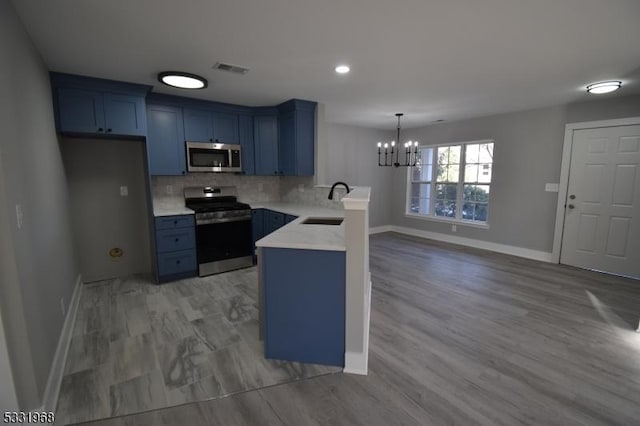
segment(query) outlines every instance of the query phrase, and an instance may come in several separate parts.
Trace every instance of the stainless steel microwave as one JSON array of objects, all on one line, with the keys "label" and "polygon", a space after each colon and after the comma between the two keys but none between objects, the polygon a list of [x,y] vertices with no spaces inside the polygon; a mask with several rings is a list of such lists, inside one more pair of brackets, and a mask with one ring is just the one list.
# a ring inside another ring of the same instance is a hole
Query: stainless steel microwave
[{"label": "stainless steel microwave", "polygon": [[187,168],[188,172],[242,172],[241,161],[241,146],[236,144],[209,143],[193,142],[186,142],[186,146]]}]

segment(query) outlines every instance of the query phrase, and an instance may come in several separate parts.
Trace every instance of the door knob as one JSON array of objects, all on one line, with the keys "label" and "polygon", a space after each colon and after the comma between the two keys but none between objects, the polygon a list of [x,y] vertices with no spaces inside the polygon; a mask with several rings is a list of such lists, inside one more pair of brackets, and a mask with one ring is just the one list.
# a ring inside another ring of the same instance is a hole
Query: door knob
[{"label": "door knob", "polygon": [[577,197],[573,194],[572,194],[568,197],[572,200],[576,198]]},{"label": "door knob", "polygon": [[569,209],[573,209],[576,207],[572,204],[569,204],[568,207]]}]

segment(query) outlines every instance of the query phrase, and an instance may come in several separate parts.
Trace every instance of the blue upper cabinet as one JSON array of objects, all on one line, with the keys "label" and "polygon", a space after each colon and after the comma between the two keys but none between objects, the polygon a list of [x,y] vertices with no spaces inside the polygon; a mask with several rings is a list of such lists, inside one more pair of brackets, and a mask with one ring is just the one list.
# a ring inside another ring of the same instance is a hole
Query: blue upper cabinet
[{"label": "blue upper cabinet", "polygon": [[184,108],[184,129],[186,140],[192,142],[214,142],[213,133],[213,125],[211,112],[207,110],[191,109]]},{"label": "blue upper cabinet", "polygon": [[218,142],[232,144],[239,144],[239,119],[237,114],[222,113],[214,112],[213,115],[213,138],[215,142]]},{"label": "blue upper cabinet", "polygon": [[149,104],[147,108],[148,131],[147,142],[147,148],[149,167],[149,173],[152,175],[182,175],[186,173],[185,140],[183,128],[183,116],[181,108],[170,106]]},{"label": "blue upper cabinet", "polygon": [[237,114],[213,112],[208,110],[184,108],[184,128],[187,141],[204,142],[214,142],[239,144],[239,123]]},{"label": "blue upper cabinet", "polygon": [[278,118],[276,114],[266,114],[264,115],[258,115],[254,116],[254,135],[255,157],[255,171],[256,175],[280,175],[278,156]]},{"label": "blue upper cabinet", "polygon": [[140,85],[57,73],[51,73],[52,85],[55,89],[54,109],[58,131],[72,135],[107,137],[146,137],[145,97],[152,87]]},{"label": "blue upper cabinet", "polygon": [[296,158],[295,111],[292,111],[280,114],[278,123],[279,129],[279,163],[282,174],[287,176],[296,175],[297,168],[296,165]]},{"label": "blue upper cabinet", "polygon": [[250,175],[255,175],[254,146],[254,141],[253,118],[251,115],[241,115],[238,117],[239,121],[239,142],[241,146],[241,154],[243,174]]},{"label": "blue upper cabinet", "polygon": [[278,106],[279,114],[279,169],[282,175],[297,176],[314,176],[315,152],[315,122],[316,102],[293,99]]},{"label": "blue upper cabinet", "polygon": [[104,111],[103,94],[99,92],[79,89],[58,89],[59,130],[63,132],[96,133],[105,131],[105,120]]},{"label": "blue upper cabinet", "polygon": [[104,112],[106,133],[111,133],[119,135],[145,136],[147,133],[147,123],[145,111],[145,101],[143,97],[118,94],[104,93]]}]

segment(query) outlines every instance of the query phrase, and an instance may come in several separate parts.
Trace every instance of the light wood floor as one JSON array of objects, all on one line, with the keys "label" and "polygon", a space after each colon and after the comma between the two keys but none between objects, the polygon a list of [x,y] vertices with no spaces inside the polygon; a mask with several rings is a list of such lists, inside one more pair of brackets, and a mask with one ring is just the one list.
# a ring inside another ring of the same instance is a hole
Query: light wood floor
[{"label": "light wood floor", "polygon": [[640,334],[634,332],[640,313],[640,282],[566,267],[387,233],[371,237],[371,265],[373,285],[369,376],[334,374],[256,390],[221,399],[113,419],[97,423],[104,426],[212,424],[227,425],[446,425],[518,425],[523,424],[640,425]]}]

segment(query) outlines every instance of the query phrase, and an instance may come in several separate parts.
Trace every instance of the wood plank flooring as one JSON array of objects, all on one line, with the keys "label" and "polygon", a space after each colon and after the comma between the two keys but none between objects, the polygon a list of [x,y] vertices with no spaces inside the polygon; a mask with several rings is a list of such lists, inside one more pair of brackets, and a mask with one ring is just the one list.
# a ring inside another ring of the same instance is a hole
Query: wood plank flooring
[{"label": "wood plank flooring", "polygon": [[262,343],[258,340],[257,281],[256,268],[251,268],[208,277],[184,280],[158,286],[147,277],[132,277],[94,283],[84,288],[65,369],[56,414],[56,424],[61,425],[131,414],[197,401],[201,401],[317,375],[339,372],[339,368],[264,359]]},{"label": "wood plank flooring", "polygon": [[[583,425],[640,425],[640,334],[634,332],[640,315],[640,282],[608,275],[388,233],[371,236],[372,306],[369,376],[332,374],[254,390],[220,399],[190,404],[94,423],[103,426],[211,424],[216,425]],[[102,344],[99,338],[92,345]]]}]

